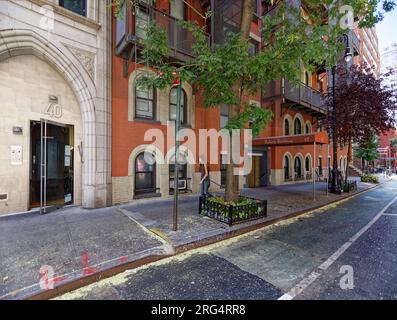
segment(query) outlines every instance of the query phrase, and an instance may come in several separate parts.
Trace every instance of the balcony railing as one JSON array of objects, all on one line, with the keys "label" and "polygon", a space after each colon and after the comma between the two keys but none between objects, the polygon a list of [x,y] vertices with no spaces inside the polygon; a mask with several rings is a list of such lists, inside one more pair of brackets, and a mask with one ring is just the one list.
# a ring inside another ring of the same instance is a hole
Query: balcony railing
[{"label": "balcony railing", "polygon": [[287,79],[285,79],[284,84],[284,98],[289,101],[311,108],[318,109],[316,111],[325,112],[324,105],[324,98],[323,94],[319,91],[312,88],[308,86],[303,83],[299,83],[298,85]]},{"label": "balcony railing", "polygon": [[130,9],[125,9],[125,17],[118,18],[117,24],[121,24],[122,25],[116,28],[116,55],[127,57],[130,56],[130,51],[136,44],[138,49],[141,48],[142,40],[144,40],[146,36],[146,26],[150,23],[154,23],[166,31],[169,46],[171,49],[170,56],[182,60],[187,60],[194,56],[193,51],[193,45],[195,42],[195,38],[192,33],[181,26],[178,19],[169,15],[167,12],[158,10],[154,7],[143,2],[140,5]]},{"label": "balcony railing", "polygon": [[268,10],[263,12],[263,16],[269,15],[270,17],[274,18],[278,13],[279,6],[276,4],[272,6],[267,9]]},{"label": "balcony railing", "polygon": [[302,106],[312,110],[316,112],[325,113],[324,101],[325,99],[324,95],[319,91],[308,86],[303,83],[297,84],[285,78],[284,81],[279,80],[277,81],[273,81],[267,84],[263,93],[263,100],[266,101],[273,100],[280,97],[284,99],[284,103],[289,104]]}]

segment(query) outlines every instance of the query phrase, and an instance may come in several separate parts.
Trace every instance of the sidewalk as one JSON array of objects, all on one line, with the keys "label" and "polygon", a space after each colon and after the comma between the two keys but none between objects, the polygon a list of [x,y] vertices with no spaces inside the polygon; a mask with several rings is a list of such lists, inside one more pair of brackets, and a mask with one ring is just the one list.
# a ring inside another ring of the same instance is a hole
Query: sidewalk
[{"label": "sidewalk", "polygon": [[[122,267],[131,268],[131,263],[142,264],[192,248],[220,240],[255,229],[350,196],[356,193],[337,195],[326,195],[325,183],[317,183],[317,200],[313,201],[311,184],[303,184],[242,190],[244,195],[262,199],[268,199],[268,217],[230,227],[223,223],[198,215],[198,196],[189,195],[180,197],[178,226],[180,231],[172,232],[173,199],[145,201],[134,204],[95,210],[86,210],[79,207],[64,209],[45,216],[33,213],[18,216],[0,217],[0,299],[21,299],[43,292],[39,285],[41,267],[48,266],[54,268],[54,286],[64,286],[86,278],[96,276],[95,281],[109,270]],[[375,186],[372,184],[358,183],[358,193]]]},{"label": "sidewalk", "polygon": [[198,244],[204,244],[216,241],[254,229],[300,213],[315,209],[345,198],[374,187],[374,184],[362,183],[358,181],[358,188],[357,192],[343,193],[339,195],[331,194],[326,195],[326,182],[316,183],[316,201],[313,200],[313,185],[309,183],[295,184],[242,190],[241,194],[252,198],[268,200],[268,217],[231,226],[225,224],[209,218],[198,215],[198,196],[186,196],[179,199],[178,231],[172,231],[173,199],[161,200],[119,206],[120,211],[152,232],[158,235],[173,246],[177,252],[183,251]]},{"label": "sidewalk", "polygon": [[39,285],[40,277],[39,269],[46,265],[54,269],[54,284],[67,283],[119,265],[154,256],[161,256],[170,254],[169,247],[114,208],[109,208],[94,210],[87,210],[77,207],[75,208],[67,208],[44,216],[34,213],[0,218],[0,299],[21,299],[42,291]]}]

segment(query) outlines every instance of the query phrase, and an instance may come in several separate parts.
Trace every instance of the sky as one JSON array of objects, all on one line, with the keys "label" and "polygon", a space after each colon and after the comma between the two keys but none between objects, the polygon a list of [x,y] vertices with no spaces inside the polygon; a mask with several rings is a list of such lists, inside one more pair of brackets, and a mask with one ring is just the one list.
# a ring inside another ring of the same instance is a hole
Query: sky
[{"label": "sky", "polygon": [[397,8],[395,8],[392,12],[386,13],[384,18],[381,22],[376,25],[376,27],[379,43],[379,49],[381,54],[386,47],[393,43],[397,43]]}]

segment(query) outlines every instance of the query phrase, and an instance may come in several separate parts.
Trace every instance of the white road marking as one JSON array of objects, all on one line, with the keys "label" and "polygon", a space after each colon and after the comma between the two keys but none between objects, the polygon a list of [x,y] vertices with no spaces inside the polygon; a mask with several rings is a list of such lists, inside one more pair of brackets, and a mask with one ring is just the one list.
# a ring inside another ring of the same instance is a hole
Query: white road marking
[{"label": "white road marking", "polygon": [[311,284],[325,271],[363,234],[382,216],[389,214],[385,214],[386,210],[397,200],[397,196],[387,204],[371,221],[352,237],[344,244],[333,254],[323,263],[314,271],[308,276],[302,280],[288,292],[279,298],[278,300],[291,300],[301,293]]}]

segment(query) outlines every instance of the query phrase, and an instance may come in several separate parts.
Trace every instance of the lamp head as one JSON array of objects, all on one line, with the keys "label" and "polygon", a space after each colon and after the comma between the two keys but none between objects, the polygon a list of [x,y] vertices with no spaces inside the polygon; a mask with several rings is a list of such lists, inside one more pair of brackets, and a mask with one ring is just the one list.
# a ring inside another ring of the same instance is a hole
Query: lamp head
[{"label": "lamp head", "polygon": [[351,52],[350,47],[346,47],[345,56],[344,54],[344,59],[346,63],[350,62],[352,60],[353,56]]}]

